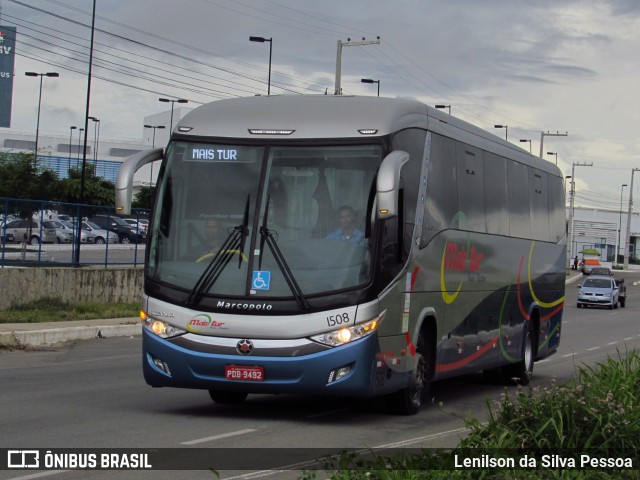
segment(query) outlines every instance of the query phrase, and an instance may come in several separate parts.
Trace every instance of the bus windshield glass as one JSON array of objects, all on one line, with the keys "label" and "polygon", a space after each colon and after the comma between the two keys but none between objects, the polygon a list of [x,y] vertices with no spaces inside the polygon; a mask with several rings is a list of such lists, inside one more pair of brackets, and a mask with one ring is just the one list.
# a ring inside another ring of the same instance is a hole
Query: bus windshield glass
[{"label": "bus windshield glass", "polygon": [[169,146],[163,171],[159,180],[155,214],[151,232],[148,272],[149,279],[190,292],[192,296],[228,296],[242,298],[289,298],[321,294],[355,287],[370,282],[372,244],[365,223],[371,221],[375,176],[382,159],[382,147],[378,145],[306,146],[269,146],[193,143],[176,141]]}]

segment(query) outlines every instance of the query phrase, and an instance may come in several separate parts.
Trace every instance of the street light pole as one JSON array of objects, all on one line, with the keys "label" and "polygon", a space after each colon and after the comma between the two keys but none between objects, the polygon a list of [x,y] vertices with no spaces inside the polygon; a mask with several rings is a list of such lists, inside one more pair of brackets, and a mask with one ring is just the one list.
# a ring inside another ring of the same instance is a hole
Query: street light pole
[{"label": "street light pole", "polygon": [[494,125],[494,128],[500,129],[504,128],[505,130],[505,140],[508,141],[508,125]]},{"label": "street light pole", "polygon": [[59,77],[59,74],[56,72],[48,72],[44,73],[30,72],[25,72],[25,76],[34,77],[40,77],[39,89],[38,104],[37,117],[36,134],[35,143],[34,160],[34,164],[37,168],[38,145],[39,137],[39,127],[40,119],[41,103],[42,93],[43,77]]},{"label": "street light pole", "polygon": [[71,168],[71,160],[72,142],[72,136],[73,130],[77,129],[77,127],[75,126],[70,126],[69,149],[68,169],[67,175],[69,176],[69,172]]},{"label": "street light pole", "polygon": [[633,186],[634,174],[636,171],[640,171],[637,167],[632,170],[630,186],[629,191],[629,205],[627,221],[626,230],[625,244],[624,259],[624,269],[628,269],[629,261],[630,235],[631,231],[630,229],[631,223],[631,217],[633,201]]},{"label": "street light pole", "polygon": [[376,83],[377,85],[377,95],[379,98],[380,94],[380,80],[366,79],[362,78],[361,81],[363,83],[371,84]]},{"label": "street light pole", "polygon": [[556,152],[547,152],[547,155],[554,155],[555,157],[555,163],[557,167],[558,164],[557,159],[558,153]]},{"label": "street light pole", "polygon": [[94,122],[94,176],[95,176],[97,169],[98,142],[99,136],[99,130],[100,120],[93,116],[91,116],[88,118]]},{"label": "street light pole", "polygon": [[170,133],[169,131],[170,135],[172,131],[174,109],[174,105],[176,102],[179,103],[188,103],[188,100],[184,99],[175,99],[163,98],[159,98],[159,101],[162,102],[168,103],[169,102],[171,103],[171,107],[170,128]]},{"label": "street light pole", "polygon": [[618,242],[616,248],[615,258],[614,263],[618,263],[618,258],[621,240],[621,231],[622,225],[621,220],[622,216],[623,200],[623,194],[624,188],[628,186],[627,184],[622,184],[621,187],[621,191],[620,212],[619,216],[618,235]]},{"label": "street light pole", "polygon": [[569,243],[567,263],[570,266],[570,262],[573,257],[573,225],[574,209],[575,187],[575,167],[582,166],[593,166],[593,163],[572,163],[571,187],[570,196],[569,224],[568,226],[569,232],[568,236],[570,245]]},{"label": "street light pole", "polygon": [[80,169],[80,153],[81,149],[82,133],[84,132],[84,128],[79,128],[78,151],[76,168],[79,169]]},{"label": "street light pole", "polygon": [[253,42],[263,43],[268,42],[270,45],[269,49],[269,53],[268,86],[268,97],[270,94],[271,76],[272,54],[272,38],[268,38],[255,36],[250,36],[249,40]]},{"label": "street light pole", "polygon": [[451,114],[451,105],[438,104],[434,106],[436,107],[434,108],[439,109],[448,109],[448,112],[450,116]]},{"label": "street light pole", "polygon": [[529,147],[530,155],[532,152],[532,140],[530,139],[520,139],[519,142],[524,143],[528,142],[529,143]]},{"label": "street light pole", "polygon": [[[144,128],[148,128],[153,129],[152,149],[153,148],[155,148],[155,139],[156,129],[163,129],[166,127],[163,125],[144,125]],[[153,168],[153,162],[151,162],[150,165],[150,179],[149,186],[152,186]]]}]

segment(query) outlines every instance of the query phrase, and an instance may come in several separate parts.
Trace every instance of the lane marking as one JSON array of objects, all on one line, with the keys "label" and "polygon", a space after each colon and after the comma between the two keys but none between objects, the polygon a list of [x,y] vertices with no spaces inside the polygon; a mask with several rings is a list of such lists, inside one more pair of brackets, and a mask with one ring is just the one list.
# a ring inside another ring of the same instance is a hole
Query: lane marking
[{"label": "lane marking", "polygon": [[571,357],[577,354],[579,352],[573,352],[575,353],[566,354],[561,357],[565,358]]},{"label": "lane marking", "polygon": [[181,441],[181,445],[194,445],[208,442],[216,440],[245,434],[250,433],[258,431],[254,429],[244,429],[246,430],[241,430],[213,436],[182,442]]},{"label": "lane marking", "polygon": [[56,470],[54,471],[49,471],[31,474],[29,475],[19,477],[15,477],[8,480],[30,480],[39,478],[43,478],[49,476],[57,475],[58,474],[70,472],[72,470]]},{"label": "lane marking", "polygon": [[633,337],[628,337],[623,340],[625,341],[629,341],[633,340]]},{"label": "lane marking", "polygon": [[596,346],[598,347],[593,347],[586,350],[591,351],[592,351],[600,349],[602,347]]},{"label": "lane marking", "polygon": [[619,342],[617,341],[613,341],[615,342],[611,342],[606,345],[608,346],[612,346],[617,344]]}]

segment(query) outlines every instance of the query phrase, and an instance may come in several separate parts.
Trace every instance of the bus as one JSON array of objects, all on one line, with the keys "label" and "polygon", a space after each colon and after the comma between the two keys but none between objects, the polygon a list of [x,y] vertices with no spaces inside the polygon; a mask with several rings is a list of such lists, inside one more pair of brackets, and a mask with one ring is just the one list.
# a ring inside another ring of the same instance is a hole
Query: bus
[{"label": "bus", "polygon": [[[429,400],[433,381],[481,371],[494,380],[528,384],[535,362],[554,353],[559,346],[564,298],[566,242],[563,177],[558,167],[468,123],[416,101],[386,97],[320,96],[260,96],[216,101],[194,109],[178,122],[166,147],[138,153],[123,162],[116,183],[116,209],[124,215],[130,211],[134,173],[143,165],[161,160],[147,242],[142,305],[144,379],[150,386],[205,389],[215,403],[242,403],[250,393],[295,394],[366,398],[383,396],[390,413],[413,415]],[[219,233],[213,249],[207,239],[209,224]]]}]

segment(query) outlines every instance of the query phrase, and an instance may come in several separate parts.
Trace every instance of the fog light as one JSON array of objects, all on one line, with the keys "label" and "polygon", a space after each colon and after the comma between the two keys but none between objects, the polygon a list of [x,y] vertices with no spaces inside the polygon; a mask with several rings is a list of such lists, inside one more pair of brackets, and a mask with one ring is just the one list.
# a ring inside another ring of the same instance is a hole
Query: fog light
[{"label": "fog light", "polygon": [[347,376],[352,372],[353,368],[353,364],[345,366],[330,371],[327,383],[330,384],[343,378]]},{"label": "fog light", "polygon": [[152,357],[152,361],[155,366],[164,373],[170,376],[171,374],[170,370],[166,362],[154,357]]}]

